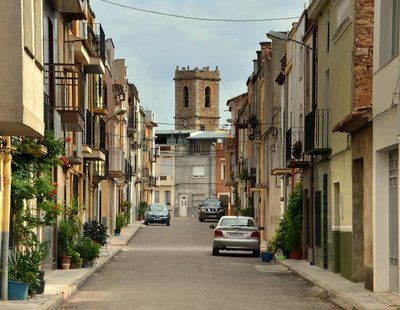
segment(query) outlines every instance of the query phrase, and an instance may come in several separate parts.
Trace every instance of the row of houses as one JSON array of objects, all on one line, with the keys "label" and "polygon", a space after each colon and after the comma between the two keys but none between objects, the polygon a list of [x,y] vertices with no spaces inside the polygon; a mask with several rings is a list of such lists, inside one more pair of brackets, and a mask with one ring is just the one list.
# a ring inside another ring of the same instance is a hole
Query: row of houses
[{"label": "row of houses", "polygon": [[[122,211],[128,212],[132,221],[136,219],[138,202],[151,202],[151,195],[154,185],[153,171],[154,129],[157,125],[152,112],[144,109],[140,102],[137,87],[128,81],[126,60],[114,58],[116,49],[112,39],[107,39],[102,25],[97,22],[89,0],[41,0],[29,1],[20,0],[11,2],[3,1],[0,5],[0,24],[4,31],[0,35],[4,47],[0,52],[3,65],[0,69],[0,196],[2,253],[8,253],[9,224],[11,182],[13,175],[11,166],[14,148],[12,142],[14,138],[37,137],[36,143],[40,144],[47,131],[53,132],[56,138],[64,141],[64,150],[59,163],[52,168],[52,181],[57,185],[55,195],[58,204],[65,207],[76,200],[80,207],[79,213],[82,223],[95,220],[107,226],[109,235],[113,234],[116,214]],[[51,252],[45,268],[51,269],[57,266],[56,226],[38,230],[38,236],[43,241],[49,241]],[[27,206],[33,214],[39,215],[33,202]],[[2,266],[6,266],[7,255],[2,255]],[[47,153],[46,147],[41,147],[42,155]]]},{"label": "row of houses", "polygon": [[355,282],[362,282],[367,289],[374,291],[399,293],[399,225],[398,198],[399,73],[399,57],[400,1],[368,0],[311,0],[290,30],[281,32],[270,31],[267,35],[272,41],[261,43],[254,64],[254,69],[247,81],[248,92],[228,100],[227,105],[232,115],[233,127],[226,143],[227,183],[237,190],[242,203],[254,205],[256,219],[265,228],[264,239],[270,242],[287,207],[289,195],[301,178],[303,183],[303,207],[302,256],[312,264],[327,269]]}]

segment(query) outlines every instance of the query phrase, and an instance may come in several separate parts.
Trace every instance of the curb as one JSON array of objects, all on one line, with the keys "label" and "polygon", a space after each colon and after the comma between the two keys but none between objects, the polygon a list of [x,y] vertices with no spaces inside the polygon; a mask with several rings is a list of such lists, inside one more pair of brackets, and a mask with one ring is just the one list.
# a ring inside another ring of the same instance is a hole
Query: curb
[{"label": "curb", "polygon": [[57,309],[64,303],[73,295],[77,292],[80,286],[89,278],[98,271],[100,270],[114,258],[122,249],[116,249],[111,253],[103,260],[99,262],[85,274],[82,277],[66,287],[66,288],[62,289],[59,294],[55,295],[57,297],[54,297],[39,306],[39,309],[51,309],[49,310]]},{"label": "curb", "polygon": [[316,287],[321,291],[318,295],[322,295],[328,299],[335,305],[343,309],[348,310],[359,310],[364,309],[357,306],[356,306],[352,303],[348,301],[337,292],[331,288],[330,287],[326,287],[322,284],[312,279],[311,279],[305,275],[300,271],[294,269],[290,266],[286,265],[283,261],[279,260],[277,261],[283,266],[287,268],[295,275],[301,278],[307,282],[308,283]]}]

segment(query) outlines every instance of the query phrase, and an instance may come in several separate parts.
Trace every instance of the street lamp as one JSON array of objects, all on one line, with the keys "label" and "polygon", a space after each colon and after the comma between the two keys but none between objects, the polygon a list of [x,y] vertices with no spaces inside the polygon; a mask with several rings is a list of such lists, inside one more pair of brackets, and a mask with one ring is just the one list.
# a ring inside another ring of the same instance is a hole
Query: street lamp
[{"label": "street lamp", "polygon": [[110,120],[116,116],[119,116],[124,114],[128,111],[124,108],[122,108],[119,110],[114,114],[105,120],[105,124],[106,123]]},{"label": "street lamp", "polygon": [[269,39],[276,39],[284,41],[291,41],[301,45],[308,49],[312,51],[314,55],[315,58],[317,53],[316,49],[315,49],[304,43],[300,41],[298,41],[288,37],[287,34],[281,33],[283,32],[270,31],[266,34]]}]

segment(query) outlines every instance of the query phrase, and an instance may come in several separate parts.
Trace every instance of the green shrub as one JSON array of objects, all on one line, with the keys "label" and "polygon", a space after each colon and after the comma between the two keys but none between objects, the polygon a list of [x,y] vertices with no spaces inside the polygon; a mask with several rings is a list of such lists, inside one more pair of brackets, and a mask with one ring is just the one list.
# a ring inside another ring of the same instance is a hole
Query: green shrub
[{"label": "green shrub", "polygon": [[92,262],[97,258],[99,257],[100,253],[101,245],[95,242],[89,238],[87,237],[82,237],[77,243],[75,247],[76,250],[79,254],[83,261],[84,266],[85,265]]},{"label": "green shrub", "polygon": [[245,216],[254,217],[254,208],[252,207],[248,207],[246,208],[241,210],[240,212],[242,216]]},{"label": "green shrub", "polygon": [[83,237],[87,237],[103,246],[107,243],[107,239],[109,236],[107,233],[107,227],[105,226],[101,223],[96,220],[92,220],[92,221],[84,223],[83,228]]}]

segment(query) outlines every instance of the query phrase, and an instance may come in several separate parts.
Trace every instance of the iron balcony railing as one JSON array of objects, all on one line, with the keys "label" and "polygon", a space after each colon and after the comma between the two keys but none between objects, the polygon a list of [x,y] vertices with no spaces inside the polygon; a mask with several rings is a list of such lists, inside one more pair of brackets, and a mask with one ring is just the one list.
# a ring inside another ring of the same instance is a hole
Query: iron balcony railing
[{"label": "iron balcony railing", "polygon": [[83,29],[86,30],[85,36],[86,40],[85,39],[84,43],[91,57],[100,57],[103,61],[104,64],[105,60],[105,34],[100,23],[96,23],[94,24],[86,24],[86,27]]},{"label": "iron balcony railing", "polygon": [[304,128],[293,127],[286,131],[286,164],[288,168],[304,168],[308,166],[310,159],[310,155],[307,155],[304,151]]},{"label": "iron balcony railing", "polygon": [[305,153],[309,155],[319,155],[326,154],[331,152],[329,137],[329,109],[315,109],[305,116]]},{"label": "iron balcony railing", "polygon": [[95,115],[93,119],[94,120],[93,125],[93,142],[92,146],[94,149],[98,149],[104,151],[105,151],[106,147],[106,143],[105,138],[106,137],[105,130],[106,129],[105,122],[100,116],[96,115]]},{"label": "iron balcony railing", "polygon": [[95,83],[94,92],[94,100],[93,104],[94,109],[99,109],[106,110],[107,108],[107,85],[104,81],[100,81]]},{"label": "iron balcony railing", "polygon": [[123,176],[125,172],[125,155],[122,149],[118,147],[109,147],[109,171],[110,175]]},{"label": "iron balcony railing", "polygon": [[86,110],[86,118],[85,131],[84,140],[84,144],[90,146],[91,148],[92,144],[93,138],[92,139],[93,134],[92,115],[89,110]]}]

